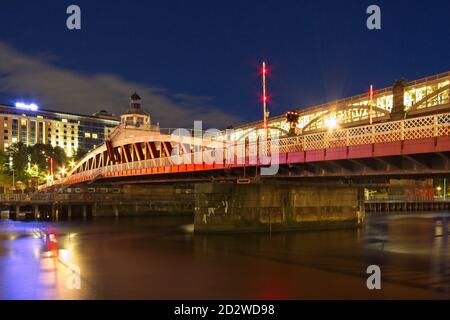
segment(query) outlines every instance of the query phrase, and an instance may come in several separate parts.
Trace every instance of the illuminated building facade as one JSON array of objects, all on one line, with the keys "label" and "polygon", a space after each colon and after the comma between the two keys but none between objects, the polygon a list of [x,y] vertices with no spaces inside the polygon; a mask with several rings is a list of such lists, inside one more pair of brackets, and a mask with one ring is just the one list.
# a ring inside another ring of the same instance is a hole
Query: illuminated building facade
[{"label": "illuminated building facade", "polygon": [[69,157],[73,155],[79,149],[90,150],[103,143],[105,136],[109,134],[120,122],[115,116],[103,110],[91,116],[68,113],[46,110],[40,110],[36,105],[32,104],[16,103],[16,106],[4,105],[0,105],[0,128],[2,131],[0,135],[0,150],[4,151],[11,145],[15,143],[21,142],[27,145],[33,145],[38,143],[49,144],[63,148]]}]

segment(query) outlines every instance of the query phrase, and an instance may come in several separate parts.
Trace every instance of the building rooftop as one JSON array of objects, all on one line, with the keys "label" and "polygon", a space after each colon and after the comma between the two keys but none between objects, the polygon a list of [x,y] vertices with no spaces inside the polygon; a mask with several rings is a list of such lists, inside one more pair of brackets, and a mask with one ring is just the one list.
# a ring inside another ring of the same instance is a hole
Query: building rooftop
[{"label": "building rooftop", "polygon": [[101,120],[119,122],[119,118],[113,114],[106,111],[107,110],[102,110],[91,115],[68,112],[59,111],[47,109],[40,109],[36,110],[22,109],[16,107],[8,104],[4,104],[0,103],[0,112],[2,112],[2,109],[8,109],[9,113],[21,115],[21,114],[30,115],[54,114],[60,116],[68,116],[89,118],[94,120]]}]

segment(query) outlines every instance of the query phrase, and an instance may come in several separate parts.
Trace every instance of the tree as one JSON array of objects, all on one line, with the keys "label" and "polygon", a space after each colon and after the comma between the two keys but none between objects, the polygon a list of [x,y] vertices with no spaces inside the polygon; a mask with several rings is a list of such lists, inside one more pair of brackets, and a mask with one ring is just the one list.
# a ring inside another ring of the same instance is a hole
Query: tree
[{"label": "tree", "polygon": [[76,151],[76,152],[73,157],[73,159],[76,163],[77,162],[83,158],[88,152],[88,150],[84,149],[79,147]]},{"label": "tree", "polygon": [[8,170],[9,161],[8,157],[6,153],[2,151],[0,151],[0,174],[5,174]]},{"label": "tree", "polygon": [[59,147],[60,146],[56,146],[52,148],[52,157],[54,161],[55,165],[60,166],[64,166],[67,160],[66,154],[63,148]]},{"label": "tree", "polygon": [[8,147],[6,154],[7,154],[8,158],[12,158],[12,169],[15,170],[15,173],[18,180],[25,180],[28,178],[28,174],[26,172],[27,167],[28,169],[28,164],[30,160],[29,157],[29,151],[27,146],[23,143],[19,142]]},{"label": "tree", "polygon": [[66,155],[63,149],[57,146],[54,147],[48,144],[36,144],[28,147],[22,143],[12,144],[7,150],[6,158],[8,161],[11,156],[13,169],[15,172],[17,180],[27,181],[31,178],[38,178],[39,182],[44,182],[48,173],[50,172],[50,159],[53,159],[54,171],[58,167],[64,167],[67,160]]},{"label": "tree", "polygon": [[9,161],[8,157],[6,153],[2,151],[0,151],[0,183],[4,183],[9,184],[11,180],[10,175],[9,165]]},{"label": "tree", "polygon": [[52,154],[52,146],[47,144],[35,144],[29,148],[30,157],[30,161],[33,165],[37,165],[40,170],[44,171],[48,171],[49,164],[49,160]]}]

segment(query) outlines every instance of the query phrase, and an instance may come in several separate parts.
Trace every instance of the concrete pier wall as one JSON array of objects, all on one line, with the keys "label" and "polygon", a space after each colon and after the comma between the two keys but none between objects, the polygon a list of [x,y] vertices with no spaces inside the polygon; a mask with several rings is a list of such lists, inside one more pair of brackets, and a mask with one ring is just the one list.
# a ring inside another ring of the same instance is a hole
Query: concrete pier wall
[{"label": "concrete pier wall", "polygon": [[327,229],[340,228],[355,228],[363,224],[364,217],[364,208],[361,190],[355,187],[339,186],[309,186],[270,184],[253,184],[243,185],[224,183],[208,183],[195,185],[195,231],[202,233],[231,232],[261,232],[291,230]]},{"label": "concrete pier wall", "polygon": [[122,187],[122,200],[111,203],[96,203],[95,211],[92,216],[99,217],[103,216],[118,217],[150,215],[193,215],[194,211],[194,194],[192,188],[185,188],[175,185],[127,185]]}]

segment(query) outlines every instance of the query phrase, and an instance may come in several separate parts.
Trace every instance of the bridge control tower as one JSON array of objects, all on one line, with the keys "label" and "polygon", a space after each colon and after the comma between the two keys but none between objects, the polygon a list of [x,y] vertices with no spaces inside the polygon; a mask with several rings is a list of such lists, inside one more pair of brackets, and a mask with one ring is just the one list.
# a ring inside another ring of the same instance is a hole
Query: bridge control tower
[{"label": "bridge control tower", "polygon": [[138,128],[142,127],[147,129],[151,127],[151,118],[149,114],[141,108],[142,100],[141,98],[136,92],[130,96],[130,107],[125,113],[121,115],[121,124],[126,127],[131,127]]}]

